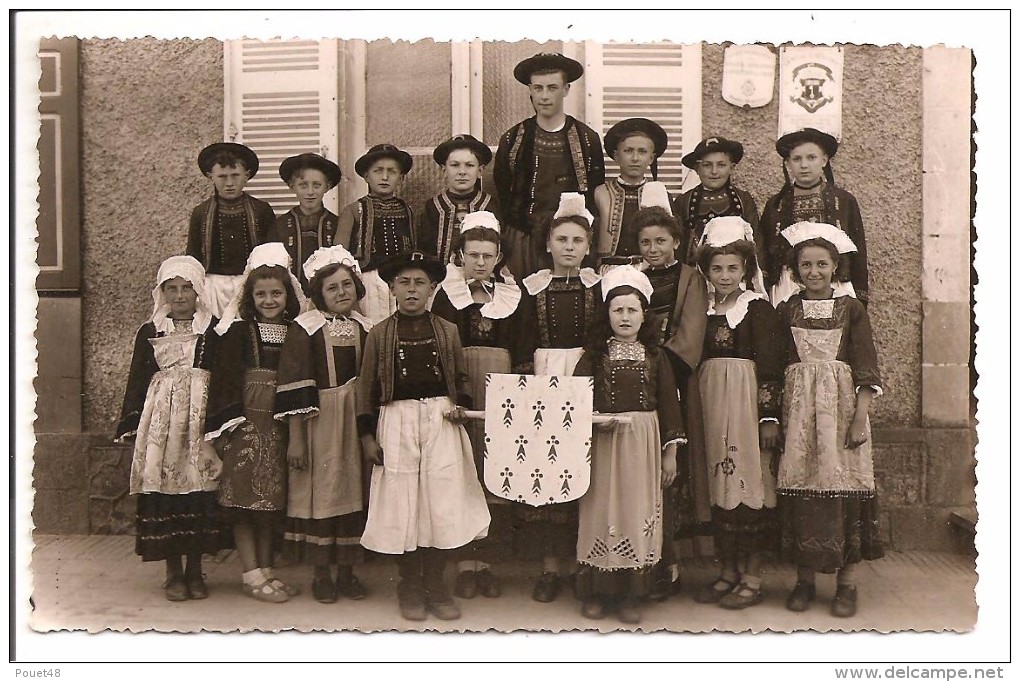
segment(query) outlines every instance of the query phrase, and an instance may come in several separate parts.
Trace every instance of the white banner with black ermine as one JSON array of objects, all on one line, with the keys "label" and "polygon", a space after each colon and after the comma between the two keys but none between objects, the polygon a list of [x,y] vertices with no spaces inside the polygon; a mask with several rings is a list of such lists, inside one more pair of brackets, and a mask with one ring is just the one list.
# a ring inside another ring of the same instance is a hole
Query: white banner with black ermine
[{"label": "white banner with black ermine", "polygon": [[488,374],[486,391],[484,483],[487,489],[499,497],[535,506],[566,502],[580,498],[589,488],[592,435],[593,381],[591,377],[542,376],[503,374]]},{"label": "white banner with black ermine", "polygon": [[781,49],[780,58],[779,116],[778,137],[808,127],[820,130],[841,139],[843,74],[844,51],[839,47],[787,47]]}]

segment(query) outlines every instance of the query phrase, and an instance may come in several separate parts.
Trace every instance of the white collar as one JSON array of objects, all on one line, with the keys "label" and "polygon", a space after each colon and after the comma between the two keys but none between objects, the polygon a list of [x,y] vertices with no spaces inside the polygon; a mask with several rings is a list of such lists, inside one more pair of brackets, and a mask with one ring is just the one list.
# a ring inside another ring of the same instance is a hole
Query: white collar
[{"label": "white collar", "polygon": [[[505,267],[502,275],[508,282],[495,281],[492,300],[482,305],[480,311],[483,317],[490,319],[503,319],[510,316],[517,308],[521,297],[521,291]],[[468,281],[464,279],[462,269],[451,263],[447,265],[447,274],[440,286],[446,293],[452,305],[458,310],[462,310],[475,303],[470,290]]]},{"label": "white collar", "polygon": [[[553,280],[552,270],[548,269],[542,269],[525,278],[522,282],[530,295],[536,295],[546,289]],[[578,276],[585,288],[590,288],[599,282],[601,278],[593,269],[586,267],[580,269]]]},{"label": "white collar", "polygon": [[[752,290],[743,290],[738,296],[733,305],[725,314],[727,324],[731,329],[735,329],[746,316],[750,302],[757,299],[765,299],[765,296]],[[715,315],[715,302],[714,295],[710,295],[708,304],[707,315]]]},{"label": "white collar", "polygon": [[[197,334],[203,334],[208,328],[212,319],[211,313],[203,308],[197,308],[192,321],[192,331]],[[165,315],[154,317],[152,321],[157,332],[161,332],[168,335],[174,331],[174,321],[169,315],[169,306],[167,306],[167,312]]]},{"label": "white collar", "polygon": [[[301,314],[296,318],[295,322],[303,328],[310,337],[312,335],[326,324],[326,316],[320,311],[314,308]],[[370,330],[372,326],[372,322],[359,312],[352,310],[348,317],[358,322],[366,332]]]}]

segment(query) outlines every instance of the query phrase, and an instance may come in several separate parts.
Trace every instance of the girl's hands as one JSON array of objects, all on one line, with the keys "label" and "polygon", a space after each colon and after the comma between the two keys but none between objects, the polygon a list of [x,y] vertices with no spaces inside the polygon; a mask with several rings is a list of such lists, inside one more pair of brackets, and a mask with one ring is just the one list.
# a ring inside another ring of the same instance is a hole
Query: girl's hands
[{"label": "girl's hands", "polygon": [[868,440],[867,431],[867,416],[856,415],[851,422],[846,436],[845,445],[846,449],[855,449],[859,447]]},{"label": "girl's hands", "polygon": [[776,422],[767,421],[759,424],[759,439],[761,449],[774,450],[778,447],[779,441],[779,426]]},{"label": "girl's hands", "polygon": [[291,469],[302,470],[307,467],[307,450],[302,438],[298,443],[292,442],[288,448],[288,463]]},{"label": "girl's hands", "polygon": [[666,449],[663,455],[662,464],[661,485],[663,489],[667,488],[672,485],[677,475],[676,444],[670,444]]},{"label": "girl's hands", "polygon": [[361,441],[364,459],[369,463],[380,466],[384,466],[384,458],[383,451],[373,435],[369,434],[361,437]]},{"label": "girl's hands", "polygon": [[458,405],[444,415],[445,418],[452,423],[457,424],[461,424],[467,421],[464,409]]}]

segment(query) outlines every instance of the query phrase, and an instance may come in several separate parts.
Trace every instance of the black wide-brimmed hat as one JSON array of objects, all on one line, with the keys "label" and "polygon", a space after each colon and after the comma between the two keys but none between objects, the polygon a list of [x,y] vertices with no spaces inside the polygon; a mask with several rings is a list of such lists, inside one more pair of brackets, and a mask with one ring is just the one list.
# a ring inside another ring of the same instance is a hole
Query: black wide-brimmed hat
[{"label": "black wide-brimmed hat", "polygon": [[379,277],[389,284],[403,271],[409,268],[418,268],[424,271],[434,283],[442,282],[446,275],[446,268],[440,259],[432,255],[419,251],[413,251],[393,256],[378,267]]},{"label": "black wide-brimmed hat", "polygon": [[362,156],[356,161],[355,166],[356,173],[360,176],[364,177],[373,163],[378,160],[384,158],[389,158],[395,160],[401,165],[403,174],[407,174],[410,170],[412,166],[412,157],[407,152],[403,151],[391,144],[384,143],[373,146]]},{"label": "black wide-brimmed hat", "polygon": [[777,151],[784,159],[788,158],[793,148],[800,144],[808,142],[815,143],[830,157],[834,156],[838,150],[839,144],[835,137],[814,128],[806,128],[781,136],[777,141],[775,146]]},{"label": "black wide-brimmed hat", "polygon": [[318,154],[312,153],[304,153],[286,158],[279,167],[279,175],[288,186],[292,177],[297,171],[305,169],[313,169],[318,170],[324,174],[331,189],[339,183],[342,176],[340,167],[335,163]]},{"label": "black wide-brimmed hat", "polygon": [[643,134],[652,140],[655,151],[655,157],[661,156],[668,146],[667,132],[658,124],[646,118],[629,118],[620,121],[611,127],[604,137],[605,153],[612,158],[619,143],[628,137],[635,134]]},{"label": "black wide-brimmed hat", "polygon": [[713,136],[700,141],[693,150],[682,158],[683,165],[691,169],[696,169],[696,164],[708,154],[716,152],[723,152],[729,155],[733,164],[739,163],[743,156],[744,152],[743,146],[738,142],[721,137]]},{"label": "black wide-brimmed hat", "polygon": [[584,72],[583,66],[577,61],[558,53],[538,53],[520,62],[515,66],[513,74],[517,81],[526,85],[530,85],[532,75],[538,71],[549,71],[553,70],[562,71],[565,75],[565,82],[570,83],[581,78]]},{"label": "black wide-brimmed hat", "polygon": [[477,158],[480,165],[486,165],[492,160],[492,153],[489,147],[469,134],[458,134],[437,146],[433,153],[433,157],[437,164],[441,165],[445,164],[451,152],[460,149],[467,149],[473,152]]},{"label": "black wide-brimmed hat", "polygon": [[219,153],[228,153],[241,159],[249,173],[249,178],[254,177],[259,167],[259,160],[254,151],[242,144],[230,142],[218,142],[210,145],[201,150],[198,156],[198,165],[203,174],[210,173],[214,164],[213,160]]}]

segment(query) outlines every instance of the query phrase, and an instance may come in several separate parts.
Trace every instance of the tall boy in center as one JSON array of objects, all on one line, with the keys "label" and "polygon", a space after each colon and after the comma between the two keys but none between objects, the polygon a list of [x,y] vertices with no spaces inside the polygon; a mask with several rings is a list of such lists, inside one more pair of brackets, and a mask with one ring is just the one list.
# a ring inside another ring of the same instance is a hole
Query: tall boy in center
[{"label": "tall boy in center", "polygon": [[514,79],[529,87],[529,95],[536,114],[510,128],[501,138],[495,159],[494,176],[501,213],[499,222],[506,226],[510,248],[509,268],[518,280],[541,269],[545,248],[544,232],[559,204],[560,195],[565,192],[583,193],[589,211],[595,212],[594,189],[605,182],[605,168],[601,142],[594,130],[564,112],[564,100],[570,90],[570,84],[580,78],[584,70],[580,63],[561,54],[540,53],[522,61],[514,69]]}]

